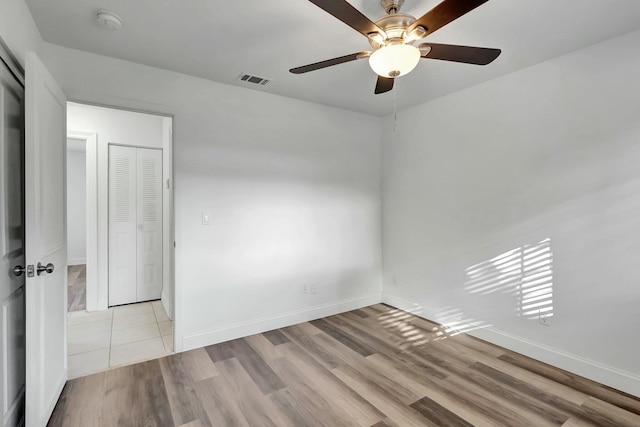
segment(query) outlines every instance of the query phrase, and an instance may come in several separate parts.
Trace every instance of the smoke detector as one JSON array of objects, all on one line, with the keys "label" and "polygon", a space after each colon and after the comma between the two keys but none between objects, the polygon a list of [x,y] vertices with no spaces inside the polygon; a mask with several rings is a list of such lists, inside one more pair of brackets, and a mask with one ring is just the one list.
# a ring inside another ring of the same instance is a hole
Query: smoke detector
[{"label": "smoke detector", "polygon": [[117,15],[111,12],[103,10],[99,10],[96,16],[97,22],[103,27],[110,30],[114,31],[119,30],[122,26],[122,19]]}]

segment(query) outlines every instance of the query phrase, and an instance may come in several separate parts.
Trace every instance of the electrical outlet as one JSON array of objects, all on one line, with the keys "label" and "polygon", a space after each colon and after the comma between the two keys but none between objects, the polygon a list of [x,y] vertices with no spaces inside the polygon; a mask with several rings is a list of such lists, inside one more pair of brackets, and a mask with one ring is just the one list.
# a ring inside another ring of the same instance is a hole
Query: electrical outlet
[{"label": "electrical outlet", "polygon": [[549,315],[547,314],[542,314],[539,310],[539,315],[538,320],[540,325],[549,327],[550,326],[549,319]]},{"label": "electrical outlet", "polygon": [[304,294],[308,294],[309,292],[309,285],[307,284],[302,284],[301,291]]},{"label": "electrical outlet", "polygon": [[313,294],[317,294],[318,290],[318,287],[316,283],[310,285],[310,293]]}]

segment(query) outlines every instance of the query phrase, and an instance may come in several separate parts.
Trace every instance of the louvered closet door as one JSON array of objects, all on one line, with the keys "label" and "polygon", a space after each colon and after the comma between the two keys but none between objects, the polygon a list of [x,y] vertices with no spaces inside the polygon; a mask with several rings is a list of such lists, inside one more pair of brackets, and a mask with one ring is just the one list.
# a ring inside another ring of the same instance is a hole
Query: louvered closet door
[{"label": "louvered closet door", "polygon": [[160,150],[109,145],[109,306],[151,300],[160,298],[162,287],[162,151]]},{"label": "louvered closet door", "polygon": [[137,212],[138,230],[137,259],[138,263],[137,280],[137,301],[145,301],[160,298],[162,289],[162,151],[151,149],[137,149],[137,189],[138,197]]},{"label": "louvered closet door", "polygon": [[137,184],[136,175],[136,148],[109,145],[109,152],[109,292],[109,306],[137,302],[136,290],[137,276],[137,227],[136,188]]}]

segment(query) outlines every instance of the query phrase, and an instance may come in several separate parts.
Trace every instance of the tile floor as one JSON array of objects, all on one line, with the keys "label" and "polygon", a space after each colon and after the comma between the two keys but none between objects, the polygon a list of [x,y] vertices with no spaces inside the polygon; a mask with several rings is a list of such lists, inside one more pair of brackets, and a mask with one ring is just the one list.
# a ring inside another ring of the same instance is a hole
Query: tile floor
[{"label": "tile floor", "polygon": [[77,311],[69,313],[68,326],[68,357],[69,379],[75,378],[116,367],[164,356],[173,352],[173,327],[160,301],[149,302],[116,307],[103,311],[89,313],[85,311]]}]

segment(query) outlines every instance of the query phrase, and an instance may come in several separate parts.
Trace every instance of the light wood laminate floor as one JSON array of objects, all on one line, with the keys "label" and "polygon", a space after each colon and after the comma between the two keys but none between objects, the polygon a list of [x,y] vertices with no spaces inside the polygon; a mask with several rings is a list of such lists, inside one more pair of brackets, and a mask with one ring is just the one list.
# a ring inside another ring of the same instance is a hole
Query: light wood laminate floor
[{"label": "light wood laminate floor", "polygon": [[585,379],[465,335],[448,336],[438,325],[385,305],[379,305],[101,373],[68,382],[55,409],[49,426],[169,426],[197,427],[214,426],[373,426],[377,427],[434,426],[640,426],[640,400]]}]

